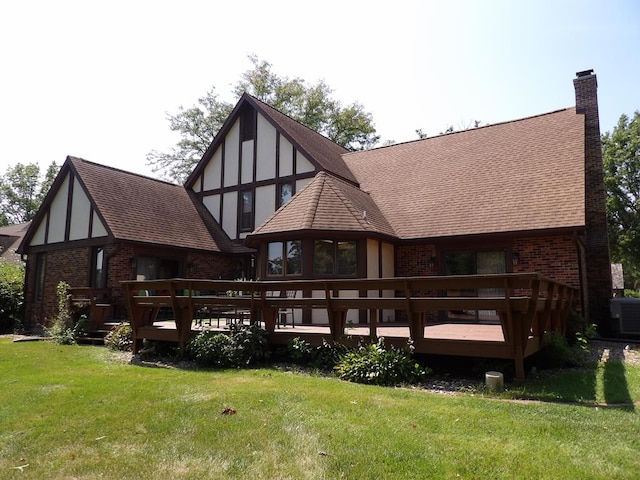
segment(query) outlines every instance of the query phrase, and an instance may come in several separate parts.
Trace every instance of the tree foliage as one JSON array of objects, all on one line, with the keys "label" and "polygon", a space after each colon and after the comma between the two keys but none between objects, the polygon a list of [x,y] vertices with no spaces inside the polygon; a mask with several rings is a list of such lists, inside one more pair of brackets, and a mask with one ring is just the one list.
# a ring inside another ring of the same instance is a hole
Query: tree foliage
[{"label": "tree foliage", "polygon": [[607,132],[602,136],[605,183],[607,191],[607,215],[609,231],[611,256],[614,262],[622,263],[625,275],[625,283],[635,289],[640,288],[640,112],[636,111],[631,119],[623,113],[612,132]]},{"label": "tree foliage", "polygon": [[40,206],[57,175],[59,168],[56,163],[52,162],[42,177],[40,167],[37,163],[24,164],[20,163],[8,167],[5,174],[0,179],[0,225],[18,224],[32,220]]},{"label": "tree foliage", "polygon": [[[242,73],[233,90],[233,94],[238,98],[246,92],[350,150],[360,150],[374,146],[381,138],[376,133],[371,114],[365,111],[364,107],[357,102],[345,106],[339,101],[331,97],[333,91],[322,81],[310,85],[301,78],[291,78],[275,74],[270,63],[261,60],[255,56],[249,56],[254,68]],[[147,164],[157,173],[170,180],[180,182],[184,181],[202,156],[232,110],[233,104],[218,99],[215,89],[211,88],[204,97],[200,98],[197,105],[189,108],[180,107],[176,115],[167,114],[171,130],[178,133],[182,139],[168,152],[151,151],[147,156]]]}]

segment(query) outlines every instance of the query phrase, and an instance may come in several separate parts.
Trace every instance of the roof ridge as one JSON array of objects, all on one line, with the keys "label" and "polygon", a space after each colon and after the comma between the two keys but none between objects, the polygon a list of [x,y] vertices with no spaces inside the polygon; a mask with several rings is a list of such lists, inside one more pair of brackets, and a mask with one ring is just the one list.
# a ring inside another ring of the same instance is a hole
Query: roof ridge
[{"label": "roof ridge", "polygon": [[349,155],[395,147],[397,146],[420,142],[424,142],[438,138],[448,137],[493,127],[515,123],[554,114],[575,109],[575,107],[567,107],[543,113],[495,123],[483,125],[477,127],[469,128],[463,130],[455,131],[448,133],[443,133],[433,136],[400,142],[388,145],[384,145],[366,150],[353,151],[349,151],[343,154],[343,156],[349,156]]},{"label": "roof ridge", "polygon": [[310,228],[313,224],[324,187],[327,182],[327,175],[325,171],[320,171],[309,185],[314,187],[311,193],[311,200],[308,205],[303,217],[302,228]]},{"label": "roof ridge", "polygon": [[260,105],[265,106],[269,109],[274,111],[286,117],[290,120],[300,125],[311,132],[333,143],[344,150],[346,154],[350,150],[344,147],[343,147],[327,136],[321,133],[306,125],[300,121],[295,119],[288,114],[274,107],[245,91],[242,95],[245,95],[251,99],[259,103]]},{"label": "roof ridge", "polygon": [[[349,198],[341,187],[350,185],[348,183],[335,176],[331,179],[339,181],[344,185],[337,185],[332,182],[328,182],[328,185],[335,194],[352,215],[357,222],[366,230],[371,230],[371,223],[365,220],[365,210],[361,213],[359,209],[355,206],[351,198]],[[360,192],[370,197],[369,193],[353,185],[354,191]]]},{"label": "roof ridge", "polygon": [[144,179],[154,181],[163,184],[176,187],[185,188],[183,186],[175,183],[160,179],[128,171],[122,169],[107,165],[102,164],[84,159],[84,158],[68,155],[67,157],[72,163],[81,162],[93,166],[106,169],[115,172],[138,177]]}]

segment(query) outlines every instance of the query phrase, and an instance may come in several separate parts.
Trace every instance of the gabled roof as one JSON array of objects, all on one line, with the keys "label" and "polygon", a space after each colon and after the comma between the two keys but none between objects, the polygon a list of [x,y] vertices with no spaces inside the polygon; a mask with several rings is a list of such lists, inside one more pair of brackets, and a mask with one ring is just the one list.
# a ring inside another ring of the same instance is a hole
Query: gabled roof
[{"label": "gabled roof", "polygon": [[391,227],[369,195],[352,184],[323,171],[318,173],[312,181],[276,212],[248,237],[248,243],[252,242],[255,237],[300,231],[365,233],[371,236],[379,236],[394,237],[395,233]]},{"label": "gabled roof", "polygon": [[[202,205],[181,186],[146,177],[90,162],[79,158],[68,157],[57,178],[64,178],[67,171],[72,171],[84,189],[92,205],[104,224],[110,239],[215,252],[227,252],[246,251],[246,248],[232,243]],[[44,203],[53,199],[55,184]],[[41,208],[42,213],[47,208]]]},{"label": "gabled roof", "polygon": [[251,106],[261,114],[300,152],[313,164],[320,170],[325,170],[354,183],[356,182],[355,178],[344,162],[342,155],[349,151],[320,134],[296,121],[247,93],[244,93],[194,170],[185,183],[186,188],[192,188],[196,179],[220,145],[222,141],[239,116],[242,108],[247,105]]},{"label": "gabled roof", "polygon": [[16,254],[16,250],[29,229],[31,222],[25,222],[27,223],[16,224],[0,227],[0,258],[8,261],[12,263],[17,263],[21,262],[20,256]]},{"label": "gabled roof", "polygon": [[372,150],[345,154],[343,158],[356,177],[362,189],[368,193],[401,240],[531,230],[573,228],[585,226],[584,135],[584,116],[571,108],[537,116]]}]

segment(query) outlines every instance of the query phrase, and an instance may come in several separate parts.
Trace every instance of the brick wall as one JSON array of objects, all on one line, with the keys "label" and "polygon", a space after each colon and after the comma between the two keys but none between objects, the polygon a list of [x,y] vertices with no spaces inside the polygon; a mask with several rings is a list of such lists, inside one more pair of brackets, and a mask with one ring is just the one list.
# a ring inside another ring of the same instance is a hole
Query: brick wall
[{"label": "brick wall", "polygon": [[[45,282],[42,301],[35,301],[37,255],[33,254],[28,257],[25,290],[25,327],[33,327],[39,324],[48,324],[57,313],[58,300],[56,294],[56,287],[60,281],[65,281],[71,286],[86,286],[90,284],[91,258],[91,247],[84,247],[50,251],[46,253]],[[136,256],[135,246],[127,244],[113,244],[105,247],[105,257],[107,261],[107,287],[111,289],[113,309],[112,315],[117,319],[126,319],[126,308],[123,289],[120,282],[127,280],[136,280],[136,269],[130,260]],[[183,262],[183,276],[191,278],[216,279],[233,279],[239,270],[238,264],[242,261],[238,258],[217,254],[208,254],[200,252],[186,252]]]},{"label": "brick wall", "polygon": [[572,236],[550,236],[548,237],[540,237],[517,239],[513,242],[513,251],[518,253],[519,257],[518,264],[512,266],[514,272],[518,273],[529,272],[536,272],[579,289],[580,285],[579,254],[576,239]]},{"label": "brick wall", "polygon": [[90,248],[74,248],[61,250],[46,252],[45,275],[42,301],[35,301],[35,297],[37,261],[37,255],[29,255],[27,262],[27,269],[25,287],[25,327],[33,327],[40,324],[47,325],[57,313],[58,300],[56,294],[56,289],[59,282],[64,281],[73,286],[84,286],[88,284],[89,276]]}]

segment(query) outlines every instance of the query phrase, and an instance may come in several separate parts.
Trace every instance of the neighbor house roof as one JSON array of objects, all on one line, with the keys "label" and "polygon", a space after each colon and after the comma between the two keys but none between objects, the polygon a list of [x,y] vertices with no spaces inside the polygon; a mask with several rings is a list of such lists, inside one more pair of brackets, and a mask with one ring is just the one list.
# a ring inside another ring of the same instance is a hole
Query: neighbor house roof
[{"label": "neighbor house roof", "polygon": [[380,236],[395,237],[395,233],[370,196],[352,184],[323,171],[317,174],[312,181],[276,212],[251,234],[249,242],[256,236],[271,235],[296,231],[318,231],[327,232],[334,231],[354,233],[364,233]]},{"label": "neighbor house roof", "polygon": [[248,94],[244,93],[225,122],[198,164],[185,183],[186,188],[192,188],[196,179],[220,145],[222,141],[239,116],[241,109],[248,104],[261,114],[301,153],[320,170],[325,170],[352,182],[356,182],[355,178],[349,168],[345,165],[342,155],[348,152],[348,150],[322,135],[254,97]]},{"label": "neighbor house roof", "polygon": [[584,182],[584,116],[570,108],[541,115],[372,150],[345,154],[343,158],[355,176],[362,190],[368,193],[400,239],[414,239],[575,227],[585,225]]},{"label": "neighbor house roof", "polygon": [[21,262],[21,258],[16,252],[17,249],[23,238],[27,232],[31,222],[24,223],[16,224],[0,227],[0,258],[8,261],[12,263],[17,263]]}]

